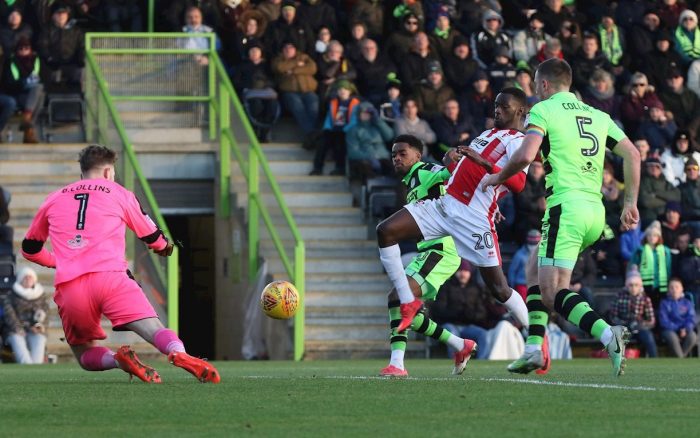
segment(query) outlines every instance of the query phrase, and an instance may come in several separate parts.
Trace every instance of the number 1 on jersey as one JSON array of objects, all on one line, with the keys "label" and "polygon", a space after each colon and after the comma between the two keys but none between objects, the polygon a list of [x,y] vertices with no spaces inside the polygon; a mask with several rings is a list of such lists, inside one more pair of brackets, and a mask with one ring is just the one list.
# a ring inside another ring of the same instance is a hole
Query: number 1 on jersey
[{"label": "number 1 on jersey", "polygon": [[84,230],[86,212],[89,196],[89,194],[83,193],[74,195],[74,199],[75,199],[80,201],[79,206],[77,217],[77,221],[76,228],[78,230]]},{"label": "number 1 on jersey", "polygon": [[581,138],[590,140],[594,145],[590,148],[582,148],[581,151],[582,155],[587,156],[593,156],[597,154],[599,150],[599,144],[597,138],[591,133],[586,131],[584,125],[592,125],[592,119],[587,117],[577,116],[576,118],[579,134]]}]

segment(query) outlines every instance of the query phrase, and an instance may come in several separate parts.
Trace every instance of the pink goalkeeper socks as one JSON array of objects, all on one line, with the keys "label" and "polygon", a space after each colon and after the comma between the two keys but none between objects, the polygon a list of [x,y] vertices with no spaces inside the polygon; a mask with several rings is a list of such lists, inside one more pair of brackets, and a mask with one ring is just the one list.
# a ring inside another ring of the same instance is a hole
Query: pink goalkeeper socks
[{"label": "pink goalkeeper socks", "polygon": [[90,348],[83,352],[79,360],[80,363],[83,368],[89,371],[101,371],[116,368],[118,367],[114,359],[115,352],[105,347],[99,346]]},{"label": "pink goalkeeper socks", "polygon": [[154,336],[154,344],[159,351],[164,354],[168,354],[173,351],[181,352],[185,352],[185,348],[183,342],[180,340],[175,332],[166,328],[164,328],[157,331]]}]

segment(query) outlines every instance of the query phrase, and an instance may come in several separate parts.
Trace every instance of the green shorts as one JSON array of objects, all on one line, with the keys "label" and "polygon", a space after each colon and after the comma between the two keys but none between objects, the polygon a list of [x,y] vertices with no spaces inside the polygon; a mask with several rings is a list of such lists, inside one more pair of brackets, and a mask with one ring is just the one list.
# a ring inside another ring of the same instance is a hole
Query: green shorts
[{"label": "green shorts", "polygon": [[579,254],[586,248],[600,239],[605,225],[605,210],[603,204],[599,200],[577,200],[565,201],[546,210],[542,223],[542,236],[538,252],[539,266],[554,266],[573,270]]},{"label": "green shorts", "polygon": [[460,265],[461,259],[457,253],[454,242],[451,237],[447,237],[419,243],[419,254],[413,258],[409,265],[404,269],[407,276],[412,278],[418,283],[421,288],[423,300],[434,300],[441,286],[456,272]]}]

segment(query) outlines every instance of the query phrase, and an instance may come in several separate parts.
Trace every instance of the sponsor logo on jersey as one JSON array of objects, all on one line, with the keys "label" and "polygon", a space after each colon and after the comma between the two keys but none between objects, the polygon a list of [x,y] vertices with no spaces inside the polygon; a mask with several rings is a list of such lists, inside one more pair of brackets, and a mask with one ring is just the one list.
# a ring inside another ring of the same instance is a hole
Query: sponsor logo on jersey
[{"label": "sponsor logo on jersey", "polygon": [[81,235],[77,235],[72,239],[68,239],[67,243],[70,248],[77,249],[85,247],[88,243],[87,239],[83,239]]},{"label": "sponsor logo on jersey", "polygon": [[581,166],[581,170],[583,174],[587,174],[591,173],[593,174],[597,173],[597,168],[593,167],[593,163],[589,160],[585,165]]}]

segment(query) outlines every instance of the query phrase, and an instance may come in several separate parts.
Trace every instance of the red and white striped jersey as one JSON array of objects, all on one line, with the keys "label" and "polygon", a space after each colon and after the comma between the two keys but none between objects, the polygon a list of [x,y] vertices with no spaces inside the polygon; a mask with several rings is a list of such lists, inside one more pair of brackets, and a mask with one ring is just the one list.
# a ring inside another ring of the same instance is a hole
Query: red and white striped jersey
[{"label": "red and white striped jersey", "polygon": [[[447,183],[447,193],[466,205],[491,219],[497,208],[497,201],[509,191],[504,185],[491,186],[484,192],[481,188],[481,183],[487,172],[484,168],[464,156],[459,162],[448,167],[452,174]],[[521,146],[524,136],[520,131],[494,128],[483,132],[470,143],[469,147],[477,152],[485,159],[499,168],[503,168],[516,150]],[[522,171],[527,173],[527,167]]]}]

